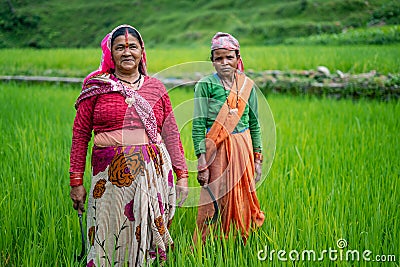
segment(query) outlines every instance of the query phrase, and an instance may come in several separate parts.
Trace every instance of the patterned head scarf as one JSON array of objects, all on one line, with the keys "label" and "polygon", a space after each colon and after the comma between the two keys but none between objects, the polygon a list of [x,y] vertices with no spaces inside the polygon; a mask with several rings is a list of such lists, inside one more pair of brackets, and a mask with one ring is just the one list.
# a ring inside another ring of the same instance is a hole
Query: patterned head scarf
[{"label": "patterned head scarf", "polygon": [[136,32],[139,37],[139,40],[141,44],[142,52],[142,56],[139,67],[139,72],[147,76],[146,58],[146,54],[143,40],[139,32],[133,27],[127,24],[123,24],[115,28],[103,38],[102,43],[101,41],[102,55],[101,62],[99,68],[95,71],[89,74],[84,80],[83,84],[85,84],[87,80],[96,75],[106,72],[110,72],[115,67],[112,59],[111,48],[111,39],[115,31],[121,28],[127,27],[132,29]]},{"label": "patterned head scarf", "polygon": [[[226,49],[232,51],[238,51],[238,55],[240,56],[240,46],[238,40],[230,34],[221,32],[217,32],[212,39],[211,44],[211,49],[212,51],[218,49]],[[243,62],[241,56],[238,61],[238,69],[242,72],[244,71],[244,67]]]}]

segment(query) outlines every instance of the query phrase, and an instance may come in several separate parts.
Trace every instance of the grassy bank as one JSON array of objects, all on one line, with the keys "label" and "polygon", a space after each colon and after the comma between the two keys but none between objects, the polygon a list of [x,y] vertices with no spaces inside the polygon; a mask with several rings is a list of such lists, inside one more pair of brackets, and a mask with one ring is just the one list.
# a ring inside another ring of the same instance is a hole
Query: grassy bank
[{"label": "grassy bank", "polygon": [[[398,25],[400,14],[398,0],[371,0],[367,1],[353,0],[288,0],[284,1],[272,0],[267,1],[253,0],[215,0],[211,2],[206,0],[172,2],[163,0],[145,1],[116,0],[112,2],[100,2],[93,0],[81,1],[77,0],[37,1],[20,0],[16,1],[0,1],[0,48],[26,47],[41,48],[63,48],[96,47],[105,35],[118,25],[128,23],[138,28],[144,37],[147,47],[157,47],[161,45],[206,45],[215,33],[219,31],[229,32],[237,36],[243,45],[280,44],[288,38],[306,37],[311,35],[328,34],[338,34],[349,29],[368,28],[375,25]],[[398,39],[385,39],[383,44],[398,43]]]}]

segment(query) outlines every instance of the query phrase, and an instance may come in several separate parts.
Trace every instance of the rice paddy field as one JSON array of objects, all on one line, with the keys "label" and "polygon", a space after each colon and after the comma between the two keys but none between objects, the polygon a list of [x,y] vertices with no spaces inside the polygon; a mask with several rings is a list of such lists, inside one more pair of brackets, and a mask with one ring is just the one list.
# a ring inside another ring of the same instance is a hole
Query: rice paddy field
[{"label": "rice paddy field", "polygon": [[[345,73],[361,73],[375,70],[382,74],[395,73],[400,73],[400,50],[398,45],[390,45],[380,46],[376,45],[338,46],[316,45],[305,45],[301,46],[264,46],[244,47],[240,50],[247,70],[261,71],[266,70],[302,70],[315,69],[321,65],[328,67],[333,72],[340,70]],[[83,77],[99,66],[101,55],[100,49],[89,49],[43,49],[39,50],[29,49],[0,49],[0,75],[37,75],[56,76]],[[209,61],[209,46],[205,47],[172,47],[150,48],[146,49],[148,62],[148,69],[150,73],[156,73],[177,64],[196,61]]]},{"label": "rice paddy field", "polygon": [[[232,235],[226,240],[209,240],[202,249],[192,243],[197,208],[189,205],[178,209],[171,227],[171,232],[175,242],[175,249],[169,252],[167,266],[400,266],[400,115],[400,103],[396,101],[383,102],[372,100],[337,100],[301,96],[269,95],[265,98],[268,103],[267,114],[272,114],[274,124],[263,133],[267,158],[264,167],[264,179],[257,186],[257,193],[266,218],[264,225],[251,235],[246,245]],[[0,151],[0,266],[81,266],[74,259],[74,255],[80,252],[80,234],[78,218],[69,196],[69,153],[71,142],[72,124],[75,113],[74,102],[79,93],[79,86],[75,85],[2,82],[0,86],[0,125],[2,140]],[[78,68],[52,62],[42,68],[40,61],[43,57],[52,58],[51,54],[42,54],[38,63],[14,63],[15,71],[32,70],[31,74],[38,75],[48,70],[81,76],[88,69],[97,67],[99,58]],[[178,88],[170,91],[170,96],[175,109],[193,97],[192,89]],[[194,157],[189,124],[183,125],[178,122],[181,129],[181,136],[188,161],[193,162]],[[399,57],[386,56],[384,61],[379,55],[374,57],[379,70],[390,72],[387,66],[394,70]],[[353,70],[370,62],[360,60],[355,63],[347,62],[347,70]],[[1,58],[13,62],[8,56],[21,51],[0,51]],[[309,68],[314,62],[302,67],[299,61],[286,67]],[[195,188],[197,181],[193,171],[190,175],[190,185]],[[88,160],[85,184],[88,189],[90,177]],[[2,68],[2,76],[14,72]]]}]

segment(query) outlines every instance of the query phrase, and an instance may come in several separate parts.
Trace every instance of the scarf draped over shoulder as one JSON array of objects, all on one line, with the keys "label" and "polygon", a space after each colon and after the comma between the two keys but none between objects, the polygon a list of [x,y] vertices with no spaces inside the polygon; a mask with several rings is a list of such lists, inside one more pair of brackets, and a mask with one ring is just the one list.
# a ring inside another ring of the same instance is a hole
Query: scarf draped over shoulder
[{"label": "scarf draped over shoulder", "polygon": [[[150,139],[153,143],[157,143],[157,124],[155,116],[152,108],[148,101],[144,98],[135,90],[131,90],[127,87],[124,87],[112,74],[106,73],[99,73],[99,74],[92,76],[83,84],[83,88],[75,104],[75,108],[77,109],[81,101],[87,98],[97,95],[113,92],[117,92],[121,93],[124,97],[132,100],[132,107],[135,109],[139,116]],[[131,108],[130,106],[127,108]]]},{"label": "scarf draped over shoulder", "polygon": [[[227,139],[229,139],[230,134],[234,129],[242,116],[244,111],[247,104],[248,99],[252,89],[254,82],[243,73],[238,73],[238,82],[239,92],[237,110],[232,113],[229,107],[225,102],[221,109],[209,131],[206,136],[205,143],[206,141],[206,156],[207,164],[211,164],[215,155],[217,148]],[[227,100],[227,101],[233,107],[236,100],[236,93],[234,93],[234,90],[231,90]]]}]

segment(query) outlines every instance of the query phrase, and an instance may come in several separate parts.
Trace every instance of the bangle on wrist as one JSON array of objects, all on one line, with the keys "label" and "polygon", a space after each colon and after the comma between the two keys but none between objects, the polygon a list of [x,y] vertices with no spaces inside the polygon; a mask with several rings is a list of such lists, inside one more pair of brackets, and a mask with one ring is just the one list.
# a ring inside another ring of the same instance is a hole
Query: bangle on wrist
[{"label": "bangle on wrist", "polygon": [[74,178],[70,179],[70,186],[73,187],[83,185],[83,178]]},{"label": "bangle on wrist", "polygon": [[70,186],[72,187],[76,186],[83,185],[83,173],[77,172],[70,172]]},{"label": "bangle on wrist", "polygon": [[83,178],[83,174],[85,173],[82,172],[70,172],[70,179],[75,178]]},{"label": "bangle on wrist", "polygon": [[188,170],[177,170],[179,169],[175,170],[176,175],[177,177],[177,181],[184,178],[188,178]]}]

